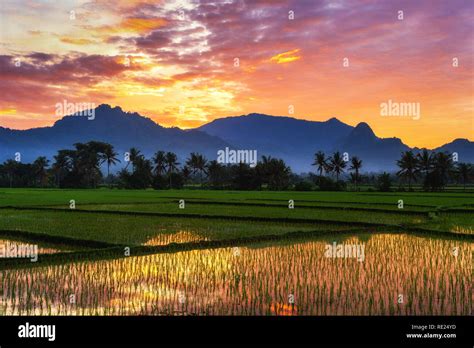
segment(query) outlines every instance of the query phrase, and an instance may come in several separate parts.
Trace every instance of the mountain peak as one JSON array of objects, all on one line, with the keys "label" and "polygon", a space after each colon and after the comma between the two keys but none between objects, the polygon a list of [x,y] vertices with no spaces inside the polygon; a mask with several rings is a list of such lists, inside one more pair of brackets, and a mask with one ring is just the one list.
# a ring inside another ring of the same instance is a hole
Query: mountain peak
[{"label": "mountain peak", "polygon": [[250,113],[245,116],[250,117],[256,117],[267,116],[269,115],[257,113]]},{"label": "mountain peak", "polygon": [[360,122],[353,130],[351,133],[352,136],[368,138],[376,138],[376,136],[370,126],[365,122]]},{"label": "mountain peak", "polygon": [[333,117],[329,119],[325,122],[334,124],[337,123],[344,123],[342,122],[338,119],[335,117]]},{"label": "mountain peak", "polygon": [[464,138],[458,138],[454,139],[451,143],[456,144],[469,144],[471,143],[468,139]]},{"label": "mountain peak", "polygon": [[120,106],[118,106],[112,107],[111,105],[107,104],[101,104],[95,108],[96,112],[98,111],[103,112],[108,112],[112,111],[119,112],[123,113],[124,112]]}]

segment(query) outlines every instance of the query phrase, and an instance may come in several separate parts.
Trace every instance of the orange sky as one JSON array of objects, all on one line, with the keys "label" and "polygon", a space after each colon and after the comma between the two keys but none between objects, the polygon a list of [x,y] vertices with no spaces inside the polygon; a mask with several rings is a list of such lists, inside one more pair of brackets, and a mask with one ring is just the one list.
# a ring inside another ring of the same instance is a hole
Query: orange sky
[{"label": "orange sky", "polygon": [[[268,2],[258,0],[210,1],[92,1],[65,0],[59,3],[3,0],[1,4],[0,37],[0,126],[21,129],[50,125],[62,116],[55,114],[55,104],[64,102],[120,105],[124,110],[138,112],[165,126],[194,127],[221,117],[255,112],[322,121],[334,117],[352,125],[365,121],[382,137],[398,137],[411,146],[435,147],[458,138],[474,139],[473,83],[474,1],[448,1],[304,1],[276,0]],[[388,101],[420,103],[420,117],[382,117],[380,104]]]}]

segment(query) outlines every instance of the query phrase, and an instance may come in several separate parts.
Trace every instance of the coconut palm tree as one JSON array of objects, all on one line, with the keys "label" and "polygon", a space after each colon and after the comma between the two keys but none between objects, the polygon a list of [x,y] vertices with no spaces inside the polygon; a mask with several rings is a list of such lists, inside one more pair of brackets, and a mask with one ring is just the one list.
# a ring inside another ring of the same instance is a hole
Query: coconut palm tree
[{"label": "coconut palm tree", "polygon": [[322,151],[318,151],[314,156],[315,160],[313,164],[311,165],[316,166],[317,166],[317,170],[319,173],[319,183],[321,183],[322,175],[323,171],[325,171],[328,169],[328,165],[327,160],[324,153]]},{"label": "coconut palm tree", "polygon": [[6,172],[9,179],[10,187],[11,189],[13,185],[13,178],[18,167],[18,162],[14,160],[10,159],[5,162],[4,161],[3,168],[5,172]]},{"label": "coconut palm tree", "polygon": [[356,190],[357,192],[357,187],[359,176],[359,171],[362,166],[362,160],[355,156],[354,155],[351,159],[351,165],[350,170],[353,170],[355,173],[354,179],[355,183]]},{"label": "coconut palm tree", "polygon": [[134,147],[132,147],[129,151],[129,160],[125,168],[126,169],[131,162],[132,164],[132,170],[134,170],[134,162],[136,162],[137,158],[141,156],[141,151],[139,150]]},{"label": "coconut palm tree", "polygon": [[177,167],[179,164],[177,161],[177,156],[176,154],[171,152],[167,152],[165,156],[165,163],[167,167],[170,183],[170,190],[172,187],[172,173],[178,169]]},{"label": "coconut palm tree", "polygon": [[339,181],[339,175],[343,173],[346,166],[346,163],[341,155],[339,151],[338,151],[333,154],[333,156],[328,159],[328,169],[336,174],[336,181]]},{"label": "coconut palm tree", "polygon": [[224,177],[225,167],[221,164],[215,160],[213,160],[208,163],[207,168],[210,186],[215,188],[216,187],[221,187],[224,183]]},{"label": "coconut palm tree", "polygon": [[153,158],[153,162],[155,165],[155,169],[154,167],[155,172],[157,175],[161,175],[166,172],[166,159],[165,152],[163,151],[160,151],[156,152]]},{"label": "coconut palm tree", "polygon": [[49,164],[49,160],[45,157],[43,156],[39,156],[33,163],[34,176],[38,179],[38,183],[39,185],[43,185],[44,178],[45,178],[47,173],[46,170]]},{"label": "coconut palm tree", "polygon": [[433,156],[427,149],[423,149],[423,151],[422,152],[417,154],[418,163],[418,167],[419,171],[424,173],[425,179],[426,177],[433,167]]},{"label": "coconut palm tree", "polygon": [[116,165],[116,164],[121,161],[117,158],[118,154],[114,150],[113,146],[109,144],[108,143],[106,147],[105,145],[104,151],[102,155],[102,159],[101,164],[105,162],[107,163],[107,177],[111,176],[110,175],[110,166],[112,165]]},{"label": "coconut palm tree", "polygon": [[183,166],[183,167],[181,172],[183,176],[183,183],[186,184],[187,184],[187,180],[188,181],[191,174],[191,171],[187,165]]},{"label": "coconut palm tree", "polygon": [[473,176],[474,172],[474,168],[471,164],[465,163],[459,163],[457,166],[457,172],[463,184],[464,190],[466,189],[466,184],[469,183],[470,178]]},{"label": "coconut palm tree", "polygon": [[55,163],[54,161],[52,168],[56,176],[57,184],[58,187],[61,187],[61,180],[64,174],[72,170],[73,166],[73,159],[75,152],[74,150],[59,150],[57,155],[54,156]]},{"label": "coconut palm tree", "polygon": [[188,166],[192,169],[193,173],[199,172],[200,174],[200,182],[202,186],[202,179],[203,173],[207,175],[207,169],[206,171],[207,163],[207,159],[202,155],[194,152],[190,154],[190,158],[187,159],[186,164]]},{"label": "coconut palm tree", "polygon": [[448,182],[450,177],[454,171],[454,164],[450,155],[446,153],[440,152],[435,155],[433,159],[434,167],[434,171],[438,178],[442,189]]},{"label": "coconut palm tree", "polygon": [[406,151],[402,153],[401,159],[397,161],[397,165],[400,167],[400,171],[397,172],[397,176],[404,178],[408,180],[409,190],[411,190],[411,183],[416,180],[419,172],[419,166],[417,158],[412,151]]},{"label": "coconut palm tree", "polygon": [[265,171],[268,175],[267,179],[268,181],[268,188],[271,190],[279,190],[286,189],[289,184],[290,177],[291,173],[291,170],[282,159],[278,159],[272,158],[268,163]]},{"label": "coconut palm tree", "polygon": [[464,191],[466,190],[466,185],[468,182],[471,176],[473,171],[473,167],[469,164],[465,163],[459,163],[457,166],[457,171],[463,183]]}]

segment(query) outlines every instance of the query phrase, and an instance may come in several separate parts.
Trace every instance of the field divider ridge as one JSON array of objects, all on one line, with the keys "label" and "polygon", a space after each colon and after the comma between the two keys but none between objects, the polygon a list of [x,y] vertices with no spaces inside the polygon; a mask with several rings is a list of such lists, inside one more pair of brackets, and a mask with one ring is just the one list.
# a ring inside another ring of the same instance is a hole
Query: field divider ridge
[{"label": "field divider ridge", "polygon": [[94,240],[84,239],[79,239],[63,236],[57,236],[49,234],[46,232],[36,232],[20,230],[6,230],[0,229],[0,237],[6,237],[6,239],[10,238],[15,239],[34,242],[42,242],[53,245],[69,246],[76,247],[99,248],[107,248],[112,247],[120,245],[112,243]]},{"label": "field divider ridge", "polygon": [[397,225],[369,222],[333,220],[320,219],[300,218],[258,217],[260,216],[241,216],[204,214],[152,212],[129,211],[111,210],[70,209],[64,208],[32,207],[22,206],[24,207],[6,206],[1,209],[21,210],[46,211],[73,213],[118,215],[129,216],[145,216],[189,218],[204,219],[225,220],[244,221],[267,222],[298,223],[321,223],[337,225],[350,225],[370,227],[391,226],[395,226]]}]

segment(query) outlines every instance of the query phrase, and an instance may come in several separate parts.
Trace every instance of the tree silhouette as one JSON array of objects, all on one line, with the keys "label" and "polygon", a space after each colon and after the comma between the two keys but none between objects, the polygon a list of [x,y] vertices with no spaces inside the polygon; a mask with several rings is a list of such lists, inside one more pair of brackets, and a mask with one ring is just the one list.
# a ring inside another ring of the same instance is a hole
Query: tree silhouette
[{"label": "tree silhouette", "polygon": [[102,163],[106,162],[107,164],[107,177],[111,176],[110,175],[110,166],[112,165],[116,165],[116,164],[121,161],[117,158],[118,154],[114,150],[113,146],[109,144],[106,144],[103,155],[102,162]]},{"label": "tree silhouette", "polygon": [[356,192],[359,178],[359,171],[362,166],[362,160],[355,156],[354,155],[351,159],[351,165],[350,170],[353,170],[355,173],[354,179],[356,188]]},{"label": "tree silhouette", "polygon": [[406,151],[402,153],[401,159],[397,161],[397,165],[401,168],[397,173],[397,176],[404,178],[408,180],[409,190],[411,190],[411,182],[416,180],[419,171],[418,160],[414,155],[412,151]]},{"label": "tree silhouette", "polygon": [[177,161],[177,156],[176,154],[171,152],[167,152],[165,156],[165,162],[168,172],[169,177],[169,181],[170,189],[172,188],[172,173],[178,169],[177,167],[179,164]]},{"label": "tree silhouette", "polygon": [[203,155],[196,153],[192,152],[186,162],[186,165],[190,167],[191,168],[193,173],[199,172],[200,176],[200,183],[202,187],[202,179],[203,173],[207,175],[207,169],[206,171],[207,164],[207,160]]},{"label": "tree silhouette", "polygon": [[57,155],[53,156],[55,161],[52,166],[52,169],[56,176],[57,184],[58,187],[61,187],[61,181],[63,177],[73,169],[74,150],[59,150]]},{"label": "tree silhouette", "polygon": [[132,170],[134,170],[134,165],[138,157],[142,156],[141,153],[142,152],[134,147],[132,147],[129,151],[129,160],[125,168],[126,169],[131,162],[132,164]]},{"label": "tree silhouette", "polygon": [[473,168],[470,164],[464,163],[459,163],[457,166],[457,171],[462,181],[464,192],[466,189],[466,185],[468,182],[471,176],[472,176]]},{"label": "tree silhouette", "polygon": [[450,155],[446,153],[440,152],[435,155],[433,159],[434,173],[437,177],[439,181],[441,188],[447,185],[450,177],[454,172],[454,164]]},{"label": "tree silhouette", "polygon": [[47,170],[45,169],[49,166],[49,161],[46,157],[42,156],[36,159],[33,163],[33,168],[35,179],[37,179],[40,186],[44,186],[44,178],[45,178],[47,174]]},{"label": "tree silhouette", "polygon": [[161,175],[165,173],[166,171],[166,159],[165,152],[163,151],[160,151],[156,152],[153,158],[153,162],[155,166],[154,169],[154,170],[157,175]]},{"label": "tree silhouette", "polygon": [[339,175],[343,173],[346,166],[346,163],[341,155],[339,151],[338,151],[333,154],[333,156],[329,158],[328,163],[328,168],[330,172],[334,172],[336,175],[336,181],[339,181]]},{"label": "tree silhouette", "polygon": [[422,152],[417,154],[418,163],[418,167],[419,171],[424,173],[425,178],[432,169],[433,167],[433,157],[431,153],[426,149],[422,149],[424,150]]},{"label": "tree silhouette", "polygon": [[319,173],[319,183],[321,183],[322,177],[322,173],[328,169],[328,165],[327,160],[324,153],[322,151],[318,151],[314,156],[315,160],[313,164],[311,165],[316,166],[317,166],[317,170]]},{"label": "tree silhouette", "polygon": [[17,162],[14,160],[10,159],[3,163],[3,169],[6,173],[9,180],[9,185],[11,189],[13,186],[13,178],[15,174],[15,172],[18,166],[18,162]]}]

